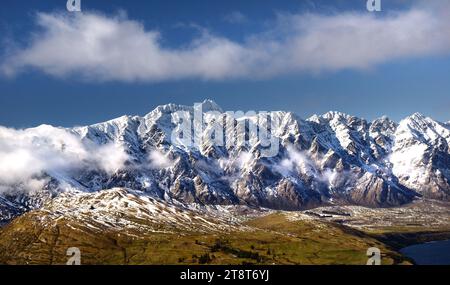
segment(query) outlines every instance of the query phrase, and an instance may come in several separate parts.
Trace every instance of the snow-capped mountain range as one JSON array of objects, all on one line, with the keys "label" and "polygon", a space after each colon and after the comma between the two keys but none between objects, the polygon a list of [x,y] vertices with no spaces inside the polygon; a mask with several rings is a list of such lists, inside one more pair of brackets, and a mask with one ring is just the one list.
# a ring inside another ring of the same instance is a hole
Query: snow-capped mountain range
[{"label": "snow-capped mountain range", "polygon": [[[275,209],[294,210],[305,209],[323,205],[344,204],[378,207],[398,206],[423,197],[441,200],[450,200],[450,125],[416,113],[397,123],[385,117],[369,122],[363,119],[337,112],[330,112],[303,120],[291,112],[273,111],[282,124],[275,129],[270,129],[272,135],[279,139],[279,153],[272,157],[261,157],[261,143],[256,139],[253,143],[238,147],[217,145],[209,137],[212,121],[204,120],[202,134],[205,138],[200,145],[185,147],[172,143],[171,134],[175,126],[171,119],[176,111],[195,112],[193,107],[168,104],[157,108],[144,116],[125,116],[99,124],[68,129],[43,125],[33,129],[17,130],[0,127],[0,220],[6,221],[26,211],[40,207],[63,193],[81,194],[119,187],[128,189],[162,201],[190,204],[217,205],[245,205]],[[202,103],[203,111],[225,112],[214,101],[207,100]],[[251,115],[243,120],[256,120]]]}]

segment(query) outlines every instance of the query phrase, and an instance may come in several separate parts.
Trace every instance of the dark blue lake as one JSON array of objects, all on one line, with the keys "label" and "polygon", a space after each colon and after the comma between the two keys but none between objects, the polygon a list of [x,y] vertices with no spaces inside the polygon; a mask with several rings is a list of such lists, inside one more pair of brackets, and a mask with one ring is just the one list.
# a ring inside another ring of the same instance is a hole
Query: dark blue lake
[{"label": "dark blue lake", "polygon": [[445,241],[438,241],[421,244],[406,247],[401,250],[401,253],[413,259],[416,264],[423,265],[450,265],[450,239]]}]

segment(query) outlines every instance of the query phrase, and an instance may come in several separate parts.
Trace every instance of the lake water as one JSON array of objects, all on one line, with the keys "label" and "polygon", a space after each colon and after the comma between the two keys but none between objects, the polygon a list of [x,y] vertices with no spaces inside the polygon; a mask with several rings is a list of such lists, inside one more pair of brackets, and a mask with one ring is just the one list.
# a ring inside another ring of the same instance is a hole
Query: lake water
[{"label": "lake water", "polygon": [[416,264],[423,265],[450,265],[450,239],[445,241],[438,241],[421,244],[406,247],[401,250],[401,253],[413,259]]}]

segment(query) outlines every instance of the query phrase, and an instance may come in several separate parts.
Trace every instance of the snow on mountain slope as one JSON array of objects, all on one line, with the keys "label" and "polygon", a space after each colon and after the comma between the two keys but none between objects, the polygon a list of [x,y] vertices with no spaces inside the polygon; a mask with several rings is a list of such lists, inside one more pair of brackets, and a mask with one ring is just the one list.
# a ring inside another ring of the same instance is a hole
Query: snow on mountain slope
[{"label": "snow on mountain slope", "polygon": [[401,121],[395,133],[395,141],[390,158],[393,172],[400,180],[404,185],[428,197],[440,199],[448,199],[450,196],[450,152],[449,148],[450,140],[450,131],[445,125],[417,113]]},{"label": "snow on mountain slope", "polygon": [[104,228],[113,229],[127,229],[136,232],[140,231],[165,233],[174,232],[207,232],[235,230],[241,227],[237,219],[231,219],[231,212],[221,210],[221,215],[213,215],[218,211],[214,209],[207,211],[192,208],[179,203],[172,203],[150,197],[136,191],[120,188],[116,188],[92,193],[65,193],[44,204],[41,210],[46,223],[53,223],[59,219],[63,218],[78,225],[82,224],[93,229],[100,230]]},{"label": "snow on mountain slope", "polygon": [[[209,99],[200,104],[204,112],[211,111],[216,113],[203,116],[202,130],[193,144],[181,145],[172,142],[172,131],[177,127],[172,121],[183,112],[192,116],[197,112],[193,107],[170,104],[158,107],[143,117],[127,116],[89,126],[66,129],[47,126],[24,130],[0,129],[0,211],[4,221],[27,210],[39,207],[63,193],[92,193],[117,187],[135,190],[145,196],[170,202],[195,203],[206,205],[246,205],[279,209],[296,210],[331,204],[353,204],[373,207],[402,205],[421,195],[438,199],[449,199],[449,155],[450,131],[448,126],[416,113],[397,124],[385,117],[370,122],[338,112],[330,112],[304,120],[289,112],[276,111],[271,119],[279,121],[279,125],[270,128],[270,134],[279,140],[279,151],[272,157],[262,157],[263,142],[254,134],[249,134],[249,140],[241,145],[231,144],[227,136],[223,145],[217,143],[217,122],[229,119],[220,107]],[[248,113],[231,121],[235,125],[252,121],[258,121],[257,114]]]}]

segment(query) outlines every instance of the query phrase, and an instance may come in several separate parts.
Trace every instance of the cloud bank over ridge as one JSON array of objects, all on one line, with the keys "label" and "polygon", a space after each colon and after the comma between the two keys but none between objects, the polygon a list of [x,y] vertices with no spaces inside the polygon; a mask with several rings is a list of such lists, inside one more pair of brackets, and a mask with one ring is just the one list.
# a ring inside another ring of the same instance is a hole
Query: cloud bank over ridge
[{"label": "cloud bank over ridge", "polygon": [[31,191],[42,188],[47,181],[47,176],[59,177],[70,176],[69,174],[77,171],[98,170],[110,174],[124,167],[128,157],[122,145],[114,144],[97,145],[85,143],[77,136],[65,129],[44,125],[35,128],[20,130],[0,127],[0,193],[19,190],[26,191]]}]

